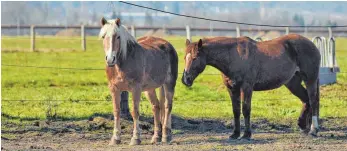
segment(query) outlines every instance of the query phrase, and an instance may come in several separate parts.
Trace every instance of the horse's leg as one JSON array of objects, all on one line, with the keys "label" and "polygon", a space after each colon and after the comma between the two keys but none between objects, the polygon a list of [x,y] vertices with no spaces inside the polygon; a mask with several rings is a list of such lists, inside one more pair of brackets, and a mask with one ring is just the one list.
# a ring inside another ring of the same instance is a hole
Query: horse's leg
[{"label": "horse's leg", "polygon": [[141,130],[139,126],[139,105],[141,97],[141,89],[138,85],[138,87],[134,88],[132,93],[133,105],[132,115],[134,124],[133,135],[131,139],[130,145],[139,145],[141,143],[140,136]]},{"label": "horse's leg", "polygon": [[120,95],[120,91],[118,90],[113,86],[109,86],[111,93],[113,105],[114,124],[114,128],[113,135],[109,144],[109,145],[120,144],[121,140],[120,136],[121,132],[120,119],[120,102],[121,100]]},{"label": "horse's leg", "polygon": [[172,101],[174,94],[174,89],[175,85],[173,84],[164,84],[165,98],[165,115],[164,122],[162,130],[162,142],[165,143],[170,143],[172,139],[171,124],[171,117],[172,105],[173,99]]},{"label": "horse's leg", "polygon": [[319,86],[318,79],[314,80],[305,82],[306,85],[309,98],[309,102],[312,110],[312,121],[311,128],[309,132],[310,135],[313,136],[317,136],[317,134],[319,130],[318,118],[319,114]]},{"label": "horse's leg", "polygon": [[295,74],[292,78],[285,86],[289,89],[291,93],[298,97],[302,102],[303,106],[302,107],[301,113],[298,119],[298,125],[303,133],[308,133],[309,127],[311,123],[310,112],[310,107],[309,100],[308,96],[307,91],[301,84],[302,81],[299,75]]},{"label": "horse's leg", "polygon": [[252,86],[248,84],[244,84],[241,88],[241,97],[243,98],[242,101],[242,111],[244,118],[245,126],[244,135],[240,138],[245,139],[250,139],[252,134],[251,129],[250,117],[251,111],[251,100],[253,91],[253,87]]},{"label": "horse's leg", "polygon": [[152,144],[157,144],[155,143],[161,142],[161,131],[160,116],[160,112],[159,101],[156,95],[155,89],[149,91],[147,91],[146,94],[147,97],[150,101],[152,105],[152,109],[154,117],[154,134],[151,141]]},{"label": "horse's leg", "polygon": [[228,137],[231,139],[237,139],[240,135],[240,103],[240,89],[236,88],[238,89],[233,90],[229,88],[228,87],[228,92],[232,101],[233,112],[234,116],[234,127],[233,132],[231,136]]},{"label": "horse's leg", "polygon": [[[162,126],[164,124],[165,114],[165,91],[163,86],[162,85],[159,89],[159,98],[160,114],[160,125]],[[160,135],[162,134],[161,132]]]}]

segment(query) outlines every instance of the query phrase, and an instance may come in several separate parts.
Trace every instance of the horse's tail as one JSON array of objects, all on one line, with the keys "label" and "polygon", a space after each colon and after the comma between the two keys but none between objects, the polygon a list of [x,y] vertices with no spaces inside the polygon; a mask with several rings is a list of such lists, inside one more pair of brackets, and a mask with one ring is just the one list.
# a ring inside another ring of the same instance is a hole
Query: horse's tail
[{"label": "horse's tail", "polygon": [[288,40],[285,42],[286,48],[290,54],[291,58],[295,61],[300,70],[300,72],[304,81],[313,81],[317,80],[318,82],[320,63],[321,59],[319,50],[318,49],[313,42],[306,38],[299,35],[297,36],[301,36],[299,38],[295,39]]},{"label": "horse's tail", "polygon": [[317,94],[316,92],[317,104],[318,107],[317,112],[318,110],[317,116],[319,117],[320,102],[320,90],[319,77],[317,80]]},{"label": "horse's tail", "polygon": [[169,43],[168,45],[170,54],[169,56],[170,60],[170,65],[172,80],[174,80],[176,82],[178,75],[178,56],[176,51],[174,47]]}]

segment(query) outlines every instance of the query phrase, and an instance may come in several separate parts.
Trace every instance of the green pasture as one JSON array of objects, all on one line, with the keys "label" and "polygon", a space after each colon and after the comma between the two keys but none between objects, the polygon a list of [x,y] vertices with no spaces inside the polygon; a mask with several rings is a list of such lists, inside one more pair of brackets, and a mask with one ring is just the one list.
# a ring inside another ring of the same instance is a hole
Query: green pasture
[{"label": "green pasture", "polygon": [[[1,58],[2,62],[1,73],[1,104],[2,120],[17,120],[21,121],[30,120],[44,120],[53,116],[58,119],[69,120],[87,119],[92,116],[98,114],[112,114],[112,106],[104,70],[70,70],[14,67],[4,66],[9,64],[14,65],[60,67],[103,69],[105,65],[101,41],[97,41],[97,37],[87,37],[87,52],[81,50],[80,38],[72,38],[68,39],[53,37],[37,37],[37,41],[36,48],[40,51],[36,52],[29,52],[30,40],[26,37],[20,37],[14,38],[6,37],[2,37],[1,42]],[[190,88],[185,87],[181,82],[181,74],[179,75],[177,83],[173,106],[173,114],[185,118],[205,118],[232,119],[233,117],[231,102],[226,90],[222,83],[221,75],[211,75],[206,73],[220,73],[212,67],[207,67],[205,71],[196,79],[194,85]],[[301,107],[301,102],[284,87],[274,90],[254,93],[252,101],[252,119],[267,119],[273,122],[285,123],[289,124],[294,123],[299,115]],[[338,83],[321,87],[321,105],[320,114],[322,118],[334,118],[347,117],[347,73],[338,74],[338,75]],[[337,50],[337,61],[341,71],[347,72],[347,38],[337,38],[336,46]],[[183,71],[185,41],[185,37],[166,37],[166,39],[172,43],[179,55],[179,73]],[[142,115],[152,116],[151,106],[148,100],[144,96],[142,100],[140,111]],[[30,100],[28,101],[16,101],[18,100]],[[194,40],[199,39],[194,36]]]}]

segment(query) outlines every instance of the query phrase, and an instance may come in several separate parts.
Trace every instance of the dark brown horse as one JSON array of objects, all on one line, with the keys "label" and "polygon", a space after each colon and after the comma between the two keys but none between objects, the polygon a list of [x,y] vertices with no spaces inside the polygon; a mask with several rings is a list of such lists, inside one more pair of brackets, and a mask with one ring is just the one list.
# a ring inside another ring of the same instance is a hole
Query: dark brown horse
[{"label": "dark brown horse", "polygon": [[[224,83],[228,89],[232,102],[234,118],[234,129],[230,139],[237,139],[240,135],[240,98],[242,101],[242,112],[245,119],[245,127],[244,135],[240,138],[251,139],[251,126],[250,122],[251,104],[251,100],[253,91],[261,91],[274,89],[284,85],[296,96],[302,101],[303,107],[298,122],[300,128],[311,135],[316,136],[318,131],[319,99],[319,81],[318,77],[320,64],[320,53],[314,44],[308,39],[299,35],[291,34],[278,38],[263,42],[257,42],[247,37],[233,38],[220,37],[207,39],[201,39],[197,42],[192,43],[187,39],[186,44],[185,67],[182,81],[186,86],[191,86],[195,78],[204,70],[206,65],[210,65],[218,69],[222,72],[224,79]],[[303,80],[307,88],[305,88],[300,84]],[[312,120],[312,124],[309,128],[309,126]]]},{"label": "dark brown horse", "polygon": [[[142,91],[145,91],[148,99],[151,103],[154,116],[154,134],[152,138],[152,143],[163,142],[170,142],[172,137],[171,130],[171,119],[172,101],[177,78],[178,62],[177,54],[173,46],[168,42],[162,39],[153,37],[142,37],[137,41],[130,34],[124,26],[122,26],[119,19],[113,20],[106,20],[102,18],[101,23],[102,27],[99,35],[103,40],[104,49],[106,56],[106,71],[113,102],[114,126],[114,131],[110,143],[111,145],[120,143],[121,126],[120,125],[120,93],[123,91],[128,91],[132,92],[133,105],[132,112],[134,127],[133,136],[129,145],[136,145],[140,144],[139,109],[139,105]],[[158,100],[155,90],[156,88],[160,88],[160,99]]]}]

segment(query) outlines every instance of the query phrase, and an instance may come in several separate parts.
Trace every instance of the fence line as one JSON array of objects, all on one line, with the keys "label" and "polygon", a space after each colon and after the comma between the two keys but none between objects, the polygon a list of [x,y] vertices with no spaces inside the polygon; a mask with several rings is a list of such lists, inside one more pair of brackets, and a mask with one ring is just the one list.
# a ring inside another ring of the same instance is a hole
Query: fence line
[{"label": "fence line", "polygon": [[[6,64],[0,64],[3,66],[13,67],[28,68],[37,68],[48,69],[52,69],[69,70],[90,70],[88,71],[93,70],[105,70],[105,68],[82,68],[66,67],[60,67],[44,66],[38,66],[22,65]],[[221,73],[204,73],[201,75],[221,75]],[[347,74],[347,72],[338,72],[342,74]],[[184,74],[182,73],[177,73],[180,74]],[[319,74],[323,74],[325,73],[321,73]],[[327,72],[326,74],[328,74]]]},{"label": "fence line", "polygon": [[[145,26],[141,27],[129,26],[128,29],[131,30],[131,33],[135,38],[136,34],[136,30],[155,30],[164,29],[170,31],[181,31],[186,32],[187,36],[190,35],[190,31],[199,31],[212,32],[210,31],[217,32],[237,32],[236,37],[240,37],[242,32],[246,32],[261,31],[265,32],[274,31],[282,32],[287,34],[291,32],[307,32],[306,27],[305,29],[301,28],[290,28],[289,32],[289,26],[282,26],[285,28],[280,28],[276,29],[272,28],[252,29],[246,28],[241,28],[237,25],[236,28],[216,28],[210,27],[206,28],[198,27],[188,27],[190,26],[184,27],[147,27]],[[36,49],[35,44],[37,40],[42,38],[36,36],[36,31],[37,33],[38,28],[43,29],[49,29],[56,28],[54,29],[80,28],[81,38],[77,39],[71,38],[58,38],[63,39],[80,40],[81,44],[81,48],[83,51],[87,51],[86,42],[92,40],[90,39],[86,39],[86,29],[100,29],[100,26],[89,26],[85,25],[75,26],[62,26],[40,25],[23,25],[19,26],[15,25],[1,25],[2,30],[7,29],[30,28],[30,37],[27,38],[30,39],[30,50],[35,51]],[[324,28],[315,28],[309,32],[328,32],[331,37],[333,32],[346,33],[346,29],[328,27],[328,29]],[[91,39],[93,40],[97,41],[97,39]]]}]

